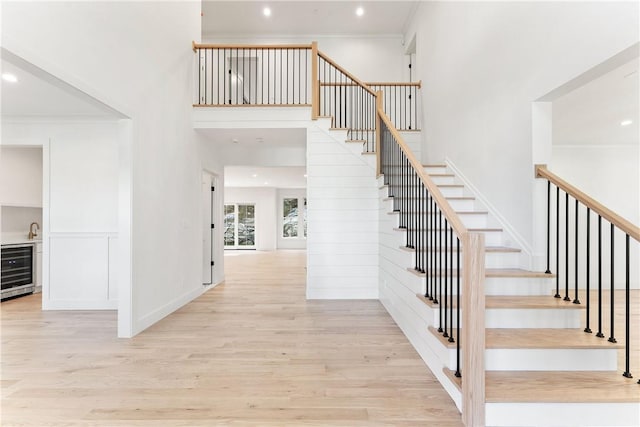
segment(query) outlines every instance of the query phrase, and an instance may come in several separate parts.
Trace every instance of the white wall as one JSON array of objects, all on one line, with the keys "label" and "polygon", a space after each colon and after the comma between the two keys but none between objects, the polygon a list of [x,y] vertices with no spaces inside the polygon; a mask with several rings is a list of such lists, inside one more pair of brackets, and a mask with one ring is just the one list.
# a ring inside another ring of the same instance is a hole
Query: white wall
[{"label": "white wall", "polygon": [[42,147],[30,147],[2,146],[0,149],[0,205],[5,206],[38,207],[42,208]]},{"label": "white wall", "polygon": [[533,242],[533,180],[531,102],[638,41],[638,4],[633,2],[620,3],[606,2],[422,2],[405,36],[408,41],[416,33],[418,79],[422,80],[425,95],[423,99],[423,159],[430,163],[450,159],[527,242]]},{"label": "white wall", "polygon": [[2,212],[0,229],[4,238],[7,233],[9,233],[15,236],[19,235],[23,238],[27,237],[31,223],[37,222],[40,228],[37,234],[41,234],[42,220],[42,208],[12,207],[14,206],[2,206],[0,208]]},{"label": "white wall", "polygon": [[123,128],[120,156],[120,217],[126,219],[128,209],[131,222],[119,221],[120,235],[126,240],[122,242],[122,281],[131,281],[131,288],[125,287],[126,294],[119,297],[119,336],[131,336],[141,331],[202,293],[201,270],[201,174],[200,145],[191,127],[193,88],[193,54],[191,42],[200,38],[200,1],[168,2],[3,2],[2,25],[3,44],[6,49],[95,97],[131,118],[131,124]]},{"label": "white wall", "polygon": [[257,250],[270,251],[276,249],[276,226],[277,222],[276,215],[276,198],[277,190],[271,187],[261,188],[240,188],[226,187],[224,194],[224,204],[231,204],[237,203],[242,204],[255,204],[255,228],[256,232],[255,239],[255,245]]},{"label": "white wall", "polygon": [[366,82],[383,82],[408,81],[407,60],[405,56],[402,36],[398,35],[364,36],[311,36],[301,37],[229,37],[209,38],[202,41],[208,43],[274,44],[309,44],[313,41],[318,41],[318,49],[360,80]]}]

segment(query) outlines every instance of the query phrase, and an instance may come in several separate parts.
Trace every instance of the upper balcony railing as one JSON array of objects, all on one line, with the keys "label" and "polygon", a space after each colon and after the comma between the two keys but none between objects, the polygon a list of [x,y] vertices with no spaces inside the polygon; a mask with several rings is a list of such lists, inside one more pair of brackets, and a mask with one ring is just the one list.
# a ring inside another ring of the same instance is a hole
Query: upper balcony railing
[{"label": "upper balcony railing", "polygon": [[194,106],[202,107],[245,106],[295,106],[312,107],[313,119],[324,116],[332,118],[332,127],[348,130],[350,139],[362,141],[366,152],[375,152],[376,92],[380,91],[384,96],[383,108],[396,128],[400,130],[420,130],[419,83],[364,83],[318,50],[316,42],[309,44],[269,45],[193,44],[196,57],[198,72]]}]

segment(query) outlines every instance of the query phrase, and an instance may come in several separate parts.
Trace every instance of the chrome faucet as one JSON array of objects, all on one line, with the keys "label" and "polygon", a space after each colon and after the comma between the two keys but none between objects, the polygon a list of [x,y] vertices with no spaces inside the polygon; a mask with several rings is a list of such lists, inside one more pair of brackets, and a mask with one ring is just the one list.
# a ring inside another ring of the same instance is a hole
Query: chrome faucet
[{"label": "chrome faucet", "polygon": [[[38,236],[37,231],[39,231],[40,228],[37,222],[32,222],[30,225],[30,230],[28,235],[28,239],[31,240],[33,240],[33,238]],[[34,224],[35,226],[35,232],[34,229]]]}]

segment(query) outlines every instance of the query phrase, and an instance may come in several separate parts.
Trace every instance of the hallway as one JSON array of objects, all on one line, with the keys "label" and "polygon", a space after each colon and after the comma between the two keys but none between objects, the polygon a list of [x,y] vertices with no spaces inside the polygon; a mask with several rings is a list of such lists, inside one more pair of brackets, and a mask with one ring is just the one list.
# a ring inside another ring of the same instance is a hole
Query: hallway
[{"label": "hallway", "polygon": [[117,340],[115,312],[40,312],[39,295],[2,303],[2,425],[129,426],[311,426],[460,426],[458,410],[378,301],[305,301],[305,251],[281,251],[277,252],[228,252],[225,257],[227,281],[130,340]]}]

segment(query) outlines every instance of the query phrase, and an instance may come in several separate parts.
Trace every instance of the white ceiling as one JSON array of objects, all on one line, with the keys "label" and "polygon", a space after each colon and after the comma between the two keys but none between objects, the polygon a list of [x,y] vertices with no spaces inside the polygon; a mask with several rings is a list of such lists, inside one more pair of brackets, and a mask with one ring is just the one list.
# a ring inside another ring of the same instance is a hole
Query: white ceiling
[{"label": "white ceiling", "polygon": [[59,118],[110,119],[122,117],[119,113],[75,88],[14,55],[2,49],[1,72],[13,74],[17,77],[17,82],[13,83],[1,79],[1,117],[42,117]]},{"label": "white ceiling", "polygon": [[[229,1],[203,0],[202,11],[202,33],[205,38],[220,36],[249,36],[253,35],[270,36],[333,35],[359,35],[402,34],[418,2],[414,1],[310,1],[306,0],[286,1]],[[365,15],[358,17],[355,13],[356,7],[363,7]],[[271,16],[265,17],[262,12],[265,5],[271,9]]]},{"label": "white ceiling", "polygon": [[[640,138],[640,84],[639,59],[635,58],[623,65],[601,76],[557,99],[553,103],[553,145],[638,145]],[[623,120],[632,120],[633,124],[626,126],[620,126]]]},{"label": "white ceiling", "polygon": [[224,169],[224,183],[225,187],[264,187],[287,188],[306,188],[306,167],[262,167],[240,166],[226,166]]}]

